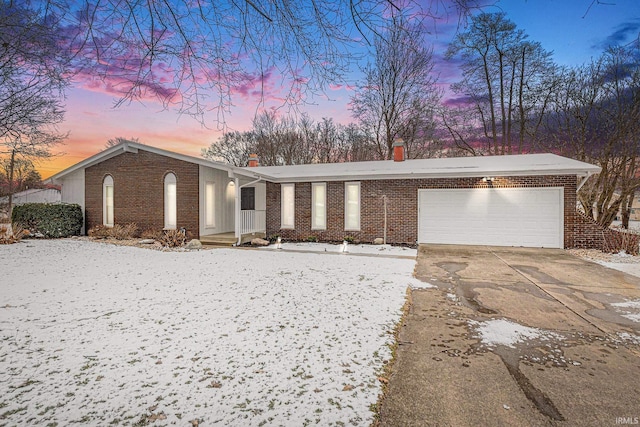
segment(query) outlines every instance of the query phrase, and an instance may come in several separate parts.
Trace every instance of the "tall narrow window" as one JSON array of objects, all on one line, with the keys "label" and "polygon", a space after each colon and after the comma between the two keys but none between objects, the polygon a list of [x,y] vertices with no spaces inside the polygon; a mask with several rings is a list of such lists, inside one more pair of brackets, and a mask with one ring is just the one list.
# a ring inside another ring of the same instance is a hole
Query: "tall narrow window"
[{"label": "tall narrow window", "polygon": [[114,184],[112,176],[108,175],[103,179],[103,225],[110,227],[114,227]]},{"label": "tall narrow window", "polygon": [[214,182],[208,180],[205,184],[205,227],[215,227],[215,189]]},{"label": "tall narrow window", "polygon": [[281,228],[286,229],[293,229],[295,226],[295,184],[281,184]]},{"label": "tall narrow window", "polygon": [[345,185],[345,230],[358,231],[360,230],[360,182],[347,182]]},{"label": "tall narrow window", "polygon": [[312,221],[311,228],[315,230],[326,230],[326,183],[312,183]]},{"label": "tall narrow window", "polygon": [[164,218],[165,220],[164,229],[177,229],[177,182],[176,177],[173,173],[169,173],[165,176],[164,183]]}]

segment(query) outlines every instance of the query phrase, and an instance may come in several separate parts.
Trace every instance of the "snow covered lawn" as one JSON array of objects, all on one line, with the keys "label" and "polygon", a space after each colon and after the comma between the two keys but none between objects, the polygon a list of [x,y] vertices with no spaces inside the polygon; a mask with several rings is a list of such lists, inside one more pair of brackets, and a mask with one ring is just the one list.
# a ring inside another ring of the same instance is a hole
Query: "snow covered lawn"
[{"label": "snow covered lawn", "polygon": [[119,424],[188,425],[369,425],[373,417],[369,406],[376,402],[381,387],[376,375],[390,355],[387,345],[393,341],[392,331],[400,316],[407,286],[420,285],[412,276],[414,260],[383,257],[232,249],[220,249],[192,252],[163,252],[73,240],[29,241],[0,247],[0,424],[19,425]]}]

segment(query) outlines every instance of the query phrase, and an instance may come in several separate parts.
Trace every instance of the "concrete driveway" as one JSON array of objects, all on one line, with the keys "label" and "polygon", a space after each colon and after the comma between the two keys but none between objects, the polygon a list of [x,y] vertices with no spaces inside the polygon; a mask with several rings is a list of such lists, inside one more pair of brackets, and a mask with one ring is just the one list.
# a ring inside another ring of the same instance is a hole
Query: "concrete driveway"
[{"label": "concrete driveway", "polygon": [[380,425],[387,426],[595,426],[640,424],[640,279],[575,257],[563,250],[428,245],[420,247],[415,273],[418,278],[433,285],[430,289],[411,291],[412,305],[399,334],[399,346],[386,397],[382,403]]}]

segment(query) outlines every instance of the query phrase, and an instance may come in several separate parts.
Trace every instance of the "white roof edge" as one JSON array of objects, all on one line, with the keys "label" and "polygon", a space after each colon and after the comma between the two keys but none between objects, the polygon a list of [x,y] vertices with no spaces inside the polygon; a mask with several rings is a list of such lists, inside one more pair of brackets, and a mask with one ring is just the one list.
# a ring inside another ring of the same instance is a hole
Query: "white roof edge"
[{"label": "white roof edge", "polygon": [[517,176],[534,176],[557,175],[574,175],[579,177],[583,177],[594,174],[600,171],[589,171],[585,170],[570,172],[566,170],[530,171],[524,170],[515,172],[496,172],[486,171],[482,173],[475,172],[459,173],[438,173],[424,174],[420,173],[398,174],[381,174],[337,175],[294,177],[277,177],[262,173],[258,173],[266,180],[276,183],[330,181],[348,181],[371,180],[421,179],[454,178],[466,178],[492,176],[510,177]]},{"label": "white roof edge", "polygon": [[119,144],[102,151],[51,176],[46,181],[53,182],[61,178],[78,170],[86,168],[120,154],[127,152],[132,152],[136,153],[139,150],[147,151],[156,154],[195,164],[219,169],[249,177],[257,177],[260,175],[244,168],[237,167],[229,164],[211,161],[205,159],[178,153],[135,142],[123,142]]},{"label": "white roof edge", "polygon": [[[462,178],[492,176],[534,176],[557,175],[574,175],[578,177],[586,177],[600,172],[601,168],[595,165],[549,153],[537,154],[515,155],[521,159],[551,159],[557,161],[550,163],[535,163],[523,164],[519,167],[509,164],[513,159],[509,156],[478,157],[482,163],[489,159],[498,160],[504,164],[470,168],[468,164],[461,167],[444,166],[440,162],[445,159],[446,163],[457,159],[455,158],[412,160],[398,166],[402,167],[394,170],[392,161],[357,162],[351,165],[364,166],[368,163],[371,169],[361,168],[345,172],[333,170],[331,164],[296,165],[290,170],[290,166],[258,167],[256,172],[270,181],[278,183],[291,182],[370,180],[448,178]],[[375,167],[380,165],[391,166],[382,169]],[[469,162],[472,157],[459,158]]]}]

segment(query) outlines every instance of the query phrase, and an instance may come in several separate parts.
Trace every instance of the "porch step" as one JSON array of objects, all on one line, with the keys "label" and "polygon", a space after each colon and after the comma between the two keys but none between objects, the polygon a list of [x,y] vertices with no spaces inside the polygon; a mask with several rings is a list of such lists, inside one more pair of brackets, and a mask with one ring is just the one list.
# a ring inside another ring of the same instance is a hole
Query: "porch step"
[{"label": "porch step", "polygon": [[199,240],[203,245],[224,246],[232,246],[238,241],[233,235],[229,236],[221,235],[210,235],[208,236],[201,236]]}]

